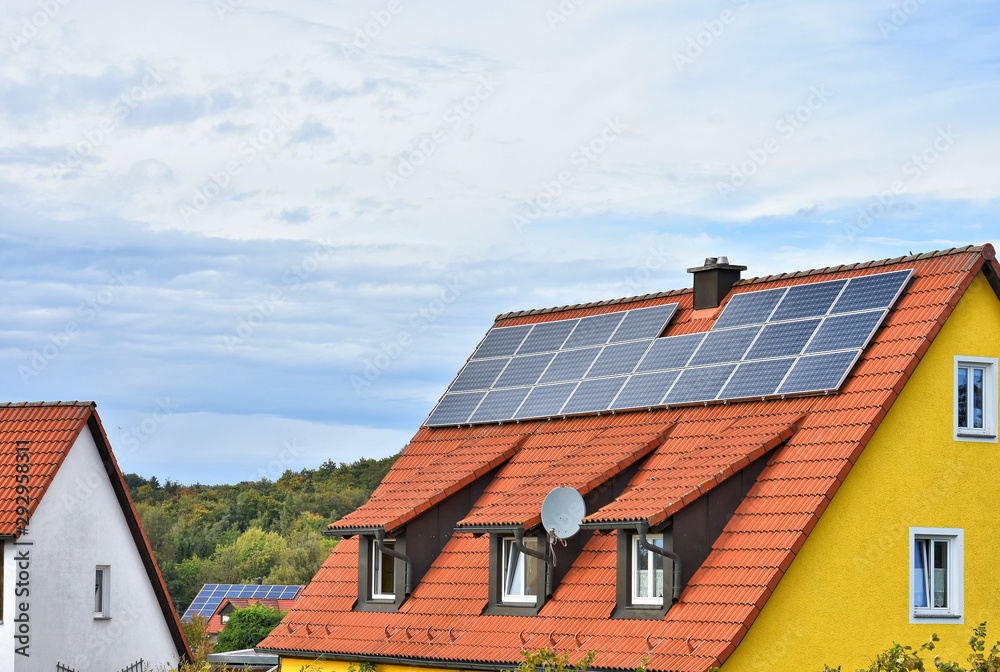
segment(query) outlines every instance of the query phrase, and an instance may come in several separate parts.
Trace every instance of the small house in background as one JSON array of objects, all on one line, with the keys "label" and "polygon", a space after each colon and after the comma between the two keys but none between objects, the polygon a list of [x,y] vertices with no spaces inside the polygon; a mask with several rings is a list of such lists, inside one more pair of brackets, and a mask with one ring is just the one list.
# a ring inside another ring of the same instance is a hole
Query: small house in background
[{"label": "small house in background", "polygon": [[165,585],[93,402],[0,404],[0,558],[2,562],[0,590],[0,669],[18,672],[55,671],[58,664],[76,672],[100,672],[126,669],[140,662],[156,668],[191,656]]},{"label": "small house in background", "polygon": [[286,613],[295,603],[304,586],[286,585],[239,584],[205,584],[184,613],[182,620],[186,621],[196,614],[206,619],[208,632],[214,640],[225,626],[230,614],[237,608],[244,608],[252,604],[260,604]]},{"label": "small house in background", "polygon": [[[920,644],[936,631],[944,640],[935,653],[962,660],[974,624],[989,620],[995,637],[1000,600],[996,569],[1000,412],[1000,269],[991,244],[749,279],[722,256],[693,269],[695,287],[656,294],[500,315],[367,504],[329,526],[343,538],[282,623],[256,648],[281,656],[283,672],[309,668],[345,672],[361,661],[377,664],[380,672],[404,672],[415,667],[440,670],[504,670],[519,665],[523,652],[553,647],[577,660],[594,650],[593,669],[701,672],[719,665],[724,672],[821,669],[827,662],[853,670],[896,641]],[[579,533],[559,544],[542,529],[542,500],[556,487],[574,488],[583,499]]]}]

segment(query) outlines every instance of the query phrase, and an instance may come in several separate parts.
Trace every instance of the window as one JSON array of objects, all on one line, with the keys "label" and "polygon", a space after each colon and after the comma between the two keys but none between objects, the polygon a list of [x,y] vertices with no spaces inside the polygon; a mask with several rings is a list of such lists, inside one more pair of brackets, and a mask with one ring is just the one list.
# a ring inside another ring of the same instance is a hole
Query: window
[{"label": "window", "polygon": [[[372,551],[372,578],[371,595],[373,600],[395,600],[395,559],[378,548],[377,540],[373,539],[371,543]],[[394,540],[386,540],[382,543],[386,548],[393,549],[395,545]]]},{"label": "window", "polygon": [[[631,604],[636,605],[662,606],[664,593],[664,557],[641,546],[639,535],[632,535],[632,589]],[[663,534],[651,534],[647,536],[647,542],[663,549]]]},{"label": "window", "polygon": [[963,591],[963,529],[910,528],[910,585],[911,623],[929,622],[934,623],[962,623]]},{"label": "window", "polygon": [[110,566],[97,566],[96,571],[94,605],[94,614],[95,618],[110,618]]},{"label": "window", "polygon": [[954,439],[972,441],[981,440],[997,442],[997,358],[963,357],[955,356],[955,380]]},{"label": "window", "polygon": [[[506,603],[518,603],[533,604],[537,603],[538,587],[538,563],[535,559],[520,552],[515,545],[516,540],[512,537],[505,537],[503,541],[502,576],[502,601]],[[527,537],[522,540],[526,547],[534,550],[538,550],[538,539]]]}]

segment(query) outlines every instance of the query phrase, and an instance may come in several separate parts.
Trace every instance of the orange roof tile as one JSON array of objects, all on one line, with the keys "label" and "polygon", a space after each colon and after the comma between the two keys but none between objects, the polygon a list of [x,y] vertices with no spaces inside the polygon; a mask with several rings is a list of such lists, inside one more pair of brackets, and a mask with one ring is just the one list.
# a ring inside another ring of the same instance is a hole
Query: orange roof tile
[{"label": "orange roof tile", "polygon": [[[550,646],[569,653],[574,661],[594,649],[596,668],[632,670],[647,656],[649,670],[700,672],[725,661],[742,639],[935,336],[975,274],[987,264],[996,287],[1000,270],[991,245],[739,281],[732,293],[911,268],[914,277],[837,394],[723,404],[510,424],[420,430],[389,477],[402,494],[410,463],[429,464],[442,455],[479,439],[522,437],[521,448],[497,472],[463,524],[535,523],[541,498],[550,486],[570,484],[584,492],[594,480],[649,453],[621,496],[589,518],[595,522],[665,518],[764,454],[770,454],[767,465],[674,605],[662,620],[609,619],[615,607],[616,541],[612,534],[594,534],[537,617],[482,615],[487,602],[488,539],[457,531],[398,613],[351,611],[357,596],[357,540],[342,540],[285,620],[260,646],[268,649],[351,657],[408,658],[460,667],[464,663],[517,665],[523,650]],[[521,324],[675,302],[681,305],[666,335],[708,330],[721,310],[693,311],[690,289],[627,299],[497,316],[497,325]],[[380,524],[378,516],[359,513],[357,520]]]}]

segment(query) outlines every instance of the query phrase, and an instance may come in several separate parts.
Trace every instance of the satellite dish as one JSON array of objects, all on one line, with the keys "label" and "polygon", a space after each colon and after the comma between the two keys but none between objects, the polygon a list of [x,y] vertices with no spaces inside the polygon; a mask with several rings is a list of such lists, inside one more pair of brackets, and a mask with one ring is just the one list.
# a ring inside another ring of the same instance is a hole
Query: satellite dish
[{"label": "satellite dish", "polygon": [[569,487],[559,487],[550,491],[543,501],[541,512],[541,519],[544,527],[549,534],[561,540],[571,537],[579,531],[581,523],[586,514],[586,506],[583,498],[576,489]]}]

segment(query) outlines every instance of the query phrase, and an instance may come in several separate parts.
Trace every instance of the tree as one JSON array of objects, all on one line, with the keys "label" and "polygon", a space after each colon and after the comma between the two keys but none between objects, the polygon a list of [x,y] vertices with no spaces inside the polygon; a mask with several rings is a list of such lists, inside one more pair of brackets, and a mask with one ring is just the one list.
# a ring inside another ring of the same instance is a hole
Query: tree
[{"label": "tree", "polygon": [[258,604],[254,604],[242,609],[237,609],[232,612],[223,630],[219,633],[215,647],[215,652],[224,652],[245,649],[254,647],[258,644],[278,625],[285,614],[277,610]]},{"label": "tree", "polygon": [[207,630],[208,621],[199,614],[194,614],[189,620],[181,622],[181,626],[184,633],[185,638],[191,649],[193,657],[192,663],[198,665],[204,664],[207,660],[207,655],[213,652],[212,640]]}]

